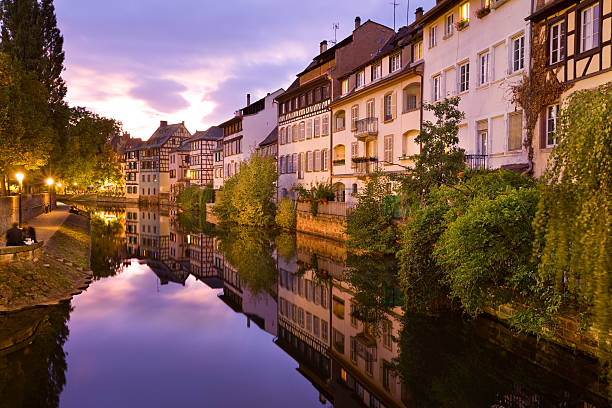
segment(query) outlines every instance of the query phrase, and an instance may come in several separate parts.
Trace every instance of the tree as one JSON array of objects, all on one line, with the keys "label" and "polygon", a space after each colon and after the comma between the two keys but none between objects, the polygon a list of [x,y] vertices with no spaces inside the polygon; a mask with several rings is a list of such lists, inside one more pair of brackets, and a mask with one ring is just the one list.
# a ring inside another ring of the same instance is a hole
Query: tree
[{"label": "tree", "polygon": [[2,192],[5,193],[7,173],[16,167],[23,167],[29,170],[37,169],[47,164],[51,147],[53,131],[49,124],[50,114],[47,103],[47,92],[45,88],[36,78],[34,74],[24,71],[18,61],[6,54],[0,54],[0,173],[2,177]]},{"label": "tree", "polygon": [[288,230],[295,230],[297,222],[297,212],[294,203],[286,196],[281,202],[277,213],[275,219],[276,224],[282,228]]},{"label": "tree", "polygon": [[62,105],[67,89],[61,74],[64,69],[63,37],[58,29],[53,0],[0,0],[2,30],[1,37],[0,50],[16,58],[22,65],[24,70],[36,73],[39,81],[47,87],[49,103],[51,107]]},{"label": "tree", "polygon": [[559,298],[570,298],[587,307],[602,333],[607,333],[612,326],[612,201],[612,127],[612,82],[595,89],[576,92],[571,95],[559,115],[555,146],[550,156],[547,169],[543,177],[545,182],[534,222],[537,238],[535,252],[540,261],[538,272],[541,285],[551,285]]}]

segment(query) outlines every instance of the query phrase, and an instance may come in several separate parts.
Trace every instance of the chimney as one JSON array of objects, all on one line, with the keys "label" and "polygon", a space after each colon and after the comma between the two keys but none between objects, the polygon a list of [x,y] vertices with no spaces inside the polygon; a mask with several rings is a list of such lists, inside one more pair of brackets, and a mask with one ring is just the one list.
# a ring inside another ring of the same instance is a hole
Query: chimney
[{"label": "chimney", "polygon": [[418,7],[415,11],[415,21],[416,21],[420,20],[423,16],[423,9],[422,7]]},{"label": "chimney", "polygon": [[168,123],[167,121],[161,121],[160,119],[160,127],[165,127],[169,124]]},{"label": "chimney", "polygon": [[320,43],[320,53],[322,53],[326,51],[327,49],[327,42],[328,41],[324,40]]},{"label": "chimney", "polygon": [[250,104],[250,97],[251,97],[250,93],[247,93],[246,98],[246,103],[248,107]]},{"label": "chimney", "polygon": [[361,20],[359,16],[358,15],[355,19],[355,30],[359,28],[361,24]]}]

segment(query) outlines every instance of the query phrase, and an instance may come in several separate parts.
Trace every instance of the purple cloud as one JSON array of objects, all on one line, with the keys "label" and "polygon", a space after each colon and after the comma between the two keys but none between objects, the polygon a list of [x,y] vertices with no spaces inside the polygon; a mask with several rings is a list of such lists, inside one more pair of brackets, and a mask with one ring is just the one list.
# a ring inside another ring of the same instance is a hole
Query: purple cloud
[{"label": "purple cloud", "polygon": [[149,107],[163,113],[174,113],[189,106],[189,102],[179,94],[189,88],[173,80],[159,79],[147,79],[142,81],[128,92],[131,97],[145,101]]}]

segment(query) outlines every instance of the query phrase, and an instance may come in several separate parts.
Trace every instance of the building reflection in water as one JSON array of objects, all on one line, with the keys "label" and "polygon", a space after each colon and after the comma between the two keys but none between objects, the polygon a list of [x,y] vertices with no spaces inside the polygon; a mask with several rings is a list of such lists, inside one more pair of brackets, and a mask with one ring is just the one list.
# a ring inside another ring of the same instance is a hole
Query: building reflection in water
[{"label": "building reflection in water", "polygon": [[[396,271],[393,260],[347,257],[345,248],[338,243],[299,233],[274,235],[258,230],[217,228],[189,215],[127,206],[123,215],[120,210],[114,222],[124,222],[125,233],[106,250],[108,256],[118,241],[124,244],[111,255],[138,259],[149,266],[162,283],[184,284],[190,274],[211,288],[218,290],[218,297],[231,309],[246,316],[247,327],[253,323],[275,337],[274,343],[298,362],[298,370],[319,392],[321,403],[341,407],[500,406],[507,407],[558,406],[605,407],[605,386],[598,377],[597,364],[579,356],[573,356],[551,345],[538,345],[530,338],[515,339],[501,323],[480,319],[468,323],[456,316],[434,317],[403,315],[395,281]],[[554,365],[543,369],[533,361],[552,361]]]}]

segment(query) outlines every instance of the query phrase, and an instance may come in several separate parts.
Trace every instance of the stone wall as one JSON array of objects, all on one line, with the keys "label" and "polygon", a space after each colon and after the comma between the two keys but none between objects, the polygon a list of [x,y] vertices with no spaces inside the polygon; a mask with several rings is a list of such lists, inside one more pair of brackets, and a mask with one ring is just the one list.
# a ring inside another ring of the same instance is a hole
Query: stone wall
[{"label": "stone wall", "polygon": [[[38,194],[22,194],[22,222],[27,221],[43,213],[48,205],[53,210],[56,206],[56,200],[55,193],[42,193]],[[2,234],[11,227],[12,223],[19,221],[19,196],[8,196],[6,197],[0,197],[0,234]]]},{"label": "stone wall", "polygon": [[304,232],[343,242],[348,238],[345,233],[346,225],[346,217],[320,214],[314,216],[309,212],[297,211],[297,231]]}]

